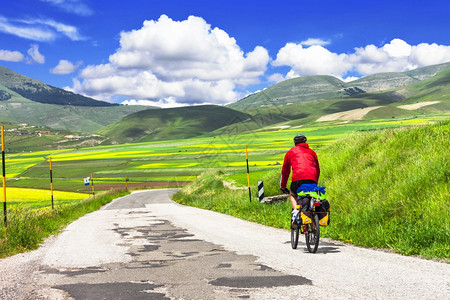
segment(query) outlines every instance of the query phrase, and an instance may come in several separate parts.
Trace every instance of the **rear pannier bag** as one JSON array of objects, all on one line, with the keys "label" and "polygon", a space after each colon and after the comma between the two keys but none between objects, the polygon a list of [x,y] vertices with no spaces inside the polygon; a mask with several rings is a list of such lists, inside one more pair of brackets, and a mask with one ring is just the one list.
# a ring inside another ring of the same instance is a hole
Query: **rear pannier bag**
[{"label": "rear pannier bag", "polygon": [[322,200],[321,202],[321,206],[317,208],[316,207],[316,212],[318,212],[319,221],[319,225],[322,226],[328,226],[330,222],[329,211],[330,213],[330,205],[328,201],[326,200]]}]

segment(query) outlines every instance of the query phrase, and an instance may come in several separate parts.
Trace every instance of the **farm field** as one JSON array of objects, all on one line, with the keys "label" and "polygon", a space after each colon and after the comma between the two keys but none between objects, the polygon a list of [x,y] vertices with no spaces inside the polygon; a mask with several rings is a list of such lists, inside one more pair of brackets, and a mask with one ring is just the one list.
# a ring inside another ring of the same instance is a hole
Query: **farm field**
[{"label": "farm field", "polygon": [[[8,206],[20,207],[27,208],[36,208],[51,207],[51,192],[48,190],[36,189],[24,188],[20,188],[8,187],[6,191],[8,202]],[[54,205],[61,205],[84,199],[88,195],[81,193],[68,192],[60,191],[54,191],[53,195]]]},{"label": "farm field", "polygon": [[93,174],[95,191],[129,187],[130,189],[184,186],[206,170],[213,168],[218,169],[230,176],[230,180],[241,186],[247,186],[245,152],[243,147],[248,146],[251,185],[256,185],[257,180],[268,170],[280,168],[286,151],[292,147],[292,137],[301,132],[306,135],[312,148],[316,150],[353,131],[370,131],[379,129],[426,124],[435,121],[426,117],[400,120],[361,121],[347,124],[334,122],[309,127],[277,129],[270,128],[256,132],[234,134],[169,141],[104,146],[67,150],[57,150],[6,154],[7,186],[11,188],[28,188],[49,190],[49,167],[48,158],[52,156],[53,170],[53,185],[55,190],[88,194],[90,187],[85,187],[83,179]]}]

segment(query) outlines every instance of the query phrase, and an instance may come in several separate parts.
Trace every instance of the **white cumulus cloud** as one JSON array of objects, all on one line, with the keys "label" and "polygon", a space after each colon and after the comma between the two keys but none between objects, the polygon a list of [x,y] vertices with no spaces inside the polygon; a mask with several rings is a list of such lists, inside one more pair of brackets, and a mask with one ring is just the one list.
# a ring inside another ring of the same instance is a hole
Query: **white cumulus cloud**
[{"label": "white cumulus cloud", "polygon": [[245,53],[239,47],[235,39],[219,28],[212,28],[203,18],[192,16],[182,21],[175,21],[163,14],[158,20],[149,20],[144,22],[142,28],[120,33],[120,48],[109,57],[109,63],[101,65],[91,65],[84,68],[80,74],[80,79],[74,87],[76,92],[95,97],[99,95],[118,95],[132,99],[137,99],[153,101],[168,100],[186,104],[206,103],[205,102],[221,104],[238,100],[240,95],[235,88],[259,82],[259,77],[264,75],[270,58],[267,50],[259,46],[255,47],[253,51]]},{"label": "white cumulus cloud", "polygon": [[58,64],[55,68],[54,68],[49,71],[53,74],[61,74],[61,75],[65,74],[69,74],[74,72],[81,66],[82,62],[79,62],[75,65],[69,61],[67,60],[60,60]]},{"label": "white cumulus cloud", "polygon": [[283,74],[279,73],[274,73],[270,75],[268,79],[269,82],[278,83],[285,80],[286,79],[284,75],[283,77]]},{"label": "white cumulus cloud", "polygon": [[342,76],[347,70],[351,68],[351,64],[348,60],[348,54],[338,54],[331,52],[322,46],[318,45],[314,45],[306,48],[299,44],[289,43],[280,49],[275,60],[271,63],[275,66],[289,66],[293,69],[288,73],[291,77],[309,75],[327,74],[337,76]]},{"label": "white cumulus cloud", "polygon": [[1,50],[0,48],[0,60],[7,61],[15,62],[19,62],[23,60],[24,59],[24,55],[18,51]]},{"label": "white cumulus cloud", "polygon": [[409,59],[419,66],[423,66],[437,64],[443,62],[450,61],[450,46],[440,45],[435,44],[437,43],[430,44],[422,43],[412,47],[411,52]]},{"label": "white cumulus cloud", "polygon": [[311,46],[316,45],[325,46],[330,44],[330,41],[325,40],[317,38],[309,38],[306,40],[301,42],[300,44],[304,46]]},{"label": "white cumulus cloud", "polygon": [[168,99],[163,99],[156,101],[144,100],[140,100],[132,99],[123,101],[121,104],[126,105],[136,105],[151,106],[155,106],[163,108],[170,108],[186,106],[186,104],[182,104],[178,103],[172,98],[166,98]]},{"label": "white cumulus cloud", "polygon": [[355,79],[354,75],[364,76],[376,73],[385,72],[402,72],[429,65],[443,63],[450,61],[450,46],[433,44],[422,43],[417,45],[410,45],[406,42],[400,39],[394,39],[380,47],[371,44],[363,47],[359,47],[355,48],[353,53],[336,53],[332,52],[320,45],[313,45],[309,47],[303,47],[304,44],[287,43],[284,47],[280,49],[275,60],[272,63],[273,66],[289,66],[291,69],[286,73],[285,78],[289,78],[308,75],[331,75],[348,80]]},{"label": "white cumulus cloud", "polygon": [[44,64],[45,62],[45,58],[39,51],[39,47],[37,44],[33,44],[29,49],[27,52],[29,56],[28,58],[28,62],[30,63],[34,63],[35,62],[40,64]]}]

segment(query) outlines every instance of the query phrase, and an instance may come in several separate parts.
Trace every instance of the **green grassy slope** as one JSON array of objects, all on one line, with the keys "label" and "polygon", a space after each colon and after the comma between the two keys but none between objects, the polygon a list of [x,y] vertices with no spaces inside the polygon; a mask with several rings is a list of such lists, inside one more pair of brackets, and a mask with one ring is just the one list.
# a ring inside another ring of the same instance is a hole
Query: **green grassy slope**
[{"label": "green grassy slope", "polygon": [[324,170],[322,180],[329,188],[329,195],[334,205],[335,222],[327,233],[333,238],[371,247],[390,248],[401,253],[434,257],[449,258],[450,220],[448,216],[450,191],[449,187],[450,171],[449,141],[450,122],[442,124],[418,128],[377,132],[366,135],[354,135],[338,142],[321,154],[321,160]]},{"label": "green grassy slope", "polygon": [[247,114],[228,108],[220,106],[205,105],[205,106],[184,107],[158,110],[147,110],[138,112],[130,115],[115,123],[100,130],[99,133],[108,137],[112,140],[120,143],[133,141],[142,142],[158,140],[179,139],[187,138],[196,136],[213,131],[224,126],[245,120],[249,118]]},{"label": "green grassy slope", "polygon": [[50,86],[40,81],[24,76],[4,67],[0,66],[0,121],[4,122],[19,123],[26,123],[35,126],[40,126],[49,128],[75,131],[82,132],[93,132],[103,127],[119,120],[129,114],[145,109],[150,109],[150,107],[138,106],[125,106],[99,101]]},{"label": "green grassy slope", "polygon": [[106,102],[96,100],[61,89],[46,84],[40,81],[24,76],[4,67],[0,66],[0,84],[28,99],[36,102],[63,105],[73,105],[99,107],[106,107],[116,105]]},{"label": "green grassy slope", "polygon": [[120,106],[98,107],[60,105],[39,103],[24,98],[14,93],[11,98],[4,101],[0,101],[0,120],[4,122],[19,123],[25,123],[36,126],[42,126],[48,128],[70,130],[80,132],[93,132],[103,127],[119,120],[129,114],[148,108],[143,106]]},{"label": "green grassy slope", "polygon": [[[366,115],[365,119],[368,120],[379,118],[385,118],[403,116],[418,116],[430,114],[437,115],[447,115],[450,111],[450,69],[447,69],[431,78],[408,86],[401,89],[393,90],[378,94],[378,103],[383,104],[383,95],[386,93],[401,93],[409,95],[400,101],[402,102],[394,101],[390,104],[388,99],[385,103],[389,105],[385,107],[371,112]],[[421,102],[437,102],[433,104],[424,106],[415,110],[406,110],[401,108],[401,105],[420,103]],[[385,99],[389,97],[384,97]]]},{"label": "green grassy slope", "polygon": [[409,76],[410,76],[419,80],[424,80],[429,78],[437,74],[438,73],[450,68],[450,62],[446,62],[448,63],[443,63],[441,64],[428,66],[419,68],[410,71],[404,72]]},{"label": "green grassy slope", "polygon": [[[430,78],[404,87],[377,92],[361,94],[339,99],[329,99],[302,101],[287,105],[257,108],[252,108],[247,111],[253,115],[252,121],[247,124],[237,124],[233,126],[238,128],[237,132],[260,130],[267,130],[271,127],[284,126],[297,126],[315,123],[317,119],[324,115],[373,106],[383,106],[368,113],[363,120],[370,120],[396,118],[412,118],[420,116],[441,115],[448,115],[450,111],[450,69],[447,69]],[[440,101],[436,103],[414,110],[408,110],[399,108],[399,106],[421,102],[427,102],[429,101]],[[226,130],[232,132],[231,128]],[[225,131],[225,128],[219,131]]]},{"label": "green grassy slope", "polygon": [[[418,255],[428,258],[440,258],[449,259],[450,239],[449,196],[450,158],[448,150],[450,146],[450,125],[449,121],[435,125],[352,134],[327,147],[317,150],[322,170],[320,184],[327,186],[327,195],[332,207],[330,227],[322,228],[322,234],[331,238],[367,247],[392,249],[397,252],[408,255]],[[287,202],[274,205],[259,204],[256,200],[250,203],[246,189],[234,191],[224,187],[222,180],[227,179],[226,174],[216,173],[203,176],[176,195],[176,199],[185,204],[214,210],[273,226],[288,229],[290,208]],[[266,195],[278,194],[279,176],[280,170],[273,170],[259,176],[265,183]]]},{"label": "green grassy slope", "polygon": [[422,81],[416,84],[409,86],[408,89],[415,93],[414,95],[408,98],[408,102],[416,102],[417,100],[426,101],[437,101],[448,100],[450,97],[450,69],[448,69],[442,72],[441,72],[432,78],[427,80]]},{"label": "green grassy slope", "polygon": [[445,70],[450,69],[450,62],[441,64],[418,68],[407,72],[399,72],[381,73],[370,75],[354,81],[346,83],[346,87],[354,86],[362,89],[367,92],[373,92],[385,90],[395,89],[399,90],[400,87],[414,84],[423,80],[426,80]]},{"label": "green grassy slope", "polygon": [[354,81],[347,83],[347,86],[352,86],[357,87],[367,92],[373,92],[395,88],[415,83],[419,81],[419,80],[404,73],[400,72],[392,72],[388,73],[381,73],[370,75]]},{"label": "green grassy slope", "polygon": [[351,82],[344,82],[332,76],[307,76],[290,79],[274,85],[260,92],[251,95],[235,103],[230,104],[229,107],[246,111],[251,111],[258,108],[280,106],[311,100],[350,98],[370,92],[372,93],[386,90],[397,89],[389,93],[384,93],[385,100],[390,99],[390,102],[398,101],[411,96],[400,88],[431,78],[438,73],[450,68],[450,62],[447,63],[419,68],[408,72],[401,72],[381,73],[368,76],[362,78]]},{"label": "green grassy slope", "polygon": [[331,76],[308,76],[304,77],[298,77],[281,82],[262,91],[251,95],[235,103],[230,104],[229,107],[241,110],[246,110],[253,107],[261,107],[285,105],[289,103],[294,103],[300,101],[304,101],[318,99],[327,99],[340,98],[346,96],[347,94],[343,89],[345,85],[343,81]]}]

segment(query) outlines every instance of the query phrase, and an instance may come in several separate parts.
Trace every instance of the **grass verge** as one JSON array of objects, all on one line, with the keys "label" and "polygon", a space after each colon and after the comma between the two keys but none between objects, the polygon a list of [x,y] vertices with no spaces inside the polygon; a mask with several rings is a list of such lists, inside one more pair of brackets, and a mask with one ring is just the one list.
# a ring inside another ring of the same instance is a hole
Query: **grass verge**
[{"label": "grass verge", "polygon": [[114,190],[98,194],[95,198],[90,197],[75,203],[60,205],[55,206],[55,209],[48,208],[44,209],[32,209],[25,206],[17,206],[7,210],[7,216],[8,222],[6,227],[2,228],[0,234],[0,258],[31,250],[38,248],[45,238],[57,233],[71,222],[88,213],[97,210],[104,205],[117,198],[130,193],[125,190]]},{"label": "grass verge", "polygon": [[[446,121],[435,125],[402,129],[393,129],[362,133],[354,133],[325,148],[321,148],[318,154],[322,169],[321,184],[327,187],[328,198],[332,209],[330,226],[322,227],[321,234],[334,239],[366,247],[389,249],[405,255],[415,255],[430,259],[450,259],[449,177],[450,122]],[[261,204],[257,201],[250,202],[247,190],[231,190],[222,184],[227,175],[218,171],[203,174],[192,184],[175,195],[174,199],[181,203],[232,215],[244,219],[275,227],[289,229],[290,206],[288,202],[270,205]],[[279,169],[266,172],[261,178],[264,182],[266,195],[278,195]]]}]

